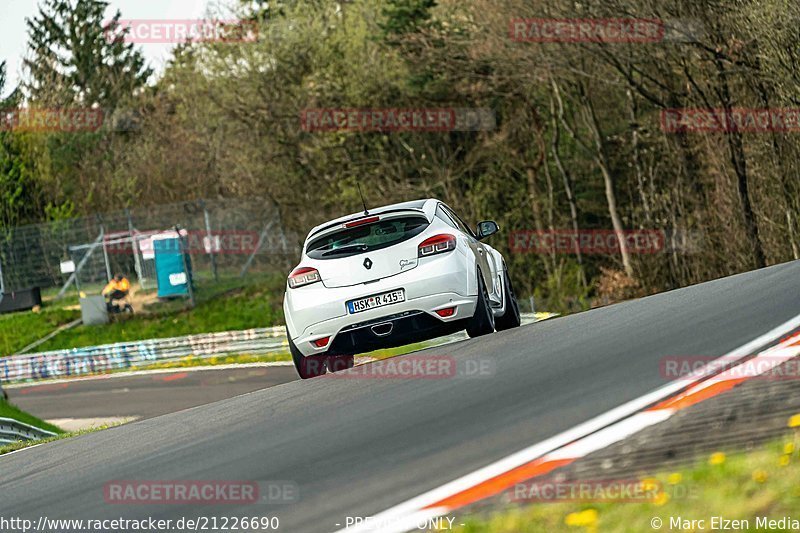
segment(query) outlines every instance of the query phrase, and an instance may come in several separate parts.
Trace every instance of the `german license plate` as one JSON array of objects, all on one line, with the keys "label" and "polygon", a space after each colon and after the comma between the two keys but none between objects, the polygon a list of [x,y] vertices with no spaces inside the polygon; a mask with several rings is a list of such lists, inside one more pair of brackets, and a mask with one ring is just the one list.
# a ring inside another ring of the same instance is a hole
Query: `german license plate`
[{"label": "german license plate", "polygon": [[405,301],[404,289],[396,290],[349,301],[346,303],[349,313],[353,314],[364,311]]}]

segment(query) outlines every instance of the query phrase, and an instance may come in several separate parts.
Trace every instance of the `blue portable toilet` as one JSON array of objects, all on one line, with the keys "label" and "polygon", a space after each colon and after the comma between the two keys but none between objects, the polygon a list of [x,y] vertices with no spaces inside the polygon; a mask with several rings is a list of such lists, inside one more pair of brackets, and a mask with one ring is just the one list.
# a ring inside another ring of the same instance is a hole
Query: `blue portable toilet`
[{"label": "blue portable toilet", "polygon": [[168,298],[182,296],[189,296],[189,283],[191,283],[191,267],[190,256],[182,251],[180,238],[174,231],[173,233],[157,235],[152,238],[157,284],[157,297],[162,298]]}]

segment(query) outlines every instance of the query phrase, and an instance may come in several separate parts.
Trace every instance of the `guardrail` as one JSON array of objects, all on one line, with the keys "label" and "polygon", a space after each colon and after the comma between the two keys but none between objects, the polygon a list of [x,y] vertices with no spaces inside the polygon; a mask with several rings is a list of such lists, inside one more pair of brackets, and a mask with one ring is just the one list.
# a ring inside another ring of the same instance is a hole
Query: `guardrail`
[{"label": "guardrail", "polygon": [[55,436],[55,433],[18,421],[14,419],[0,417],[0,443],[4,444],[16,442],[22,440],[38,440],[44,438]]},{"label": "guardrail", "polygon": [[5,382],[31,381],[79,375],[103,373],[149,363],[178,359],[186,356],[207,357],[244,353],[260,355],[287,351],[285,326],[274,327],[143,340],[19,355],[0,358],[0,380]]},{"label": "guardrail", "polygon": [[[288,352],[285,326],[272,327],[135,341],[12,356],[0,358],[0,381],[7,382],[34,381],[80,375],[104,373],[150,363],[167,361],[189,356],[202,358],[225,355],[242,354],[261,355],[275,353]],[[522,322],[527,324],[553,315],[549,313],[524,313]],[[442,338],[441,343],[467,338],[464,333]]]}]

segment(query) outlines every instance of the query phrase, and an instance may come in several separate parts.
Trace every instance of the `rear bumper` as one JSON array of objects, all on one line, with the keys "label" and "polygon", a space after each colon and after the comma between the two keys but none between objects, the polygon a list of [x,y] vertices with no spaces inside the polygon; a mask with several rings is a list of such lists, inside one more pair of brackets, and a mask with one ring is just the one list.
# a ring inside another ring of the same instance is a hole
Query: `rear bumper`
[{"label": "rear bumper", "polygon": [[331,343],[328,351],[335,354],[342,354],[359,353],[384,348],[394,347],[416,342],[420,342],[458,331],[466,326],[465,319],[446,322],[423,311],[408,311],[403,313],[388,316],[362,323],[350,325],[340,330]]},{"label": "rear bumper", "polygon": [[[473,317],[478,297],[466,297],[453,293],[442,293],[414,299],[362,313],[344,315],[317,323],[292,340],[300,352],[305,356],[327,353],[361,353],[377,349],[392,347],[425,340],[457,331],[466,327],[466,321]],[[435,310],[456,306],[456,310],[452,317],[442,318],[435,314]],[[310,342],[323,337],[330,337],[328,344],[320,349]]]},{"label": "rear bumper", "polygon": [[[306,356],[339,350],[349,353],[361,353],[383,347],[396,346],[430,338],[463,328],[464,319],[473,317],[478,295],[471,295],[470,271],[466,257],[459,251],[439,257],[433,257],[423,260],[412,270],[374,282],[347,287],[325,287],[323,282],[298,289],[289,289],[284,300],[284,311],[288,334],[301,353]],[[345,302],[350,300],[403,288],[405,292],[405,301],[353,314],[348,313]],[[392,322],[391,331],[383,336],[371,328],[378,322]],[[443,318],[436,315],[435,311],[449,307],[457,307],[453,316]],[[326,347],[318,348],[310,342],[325,337],[331,337]],[[406,320],[397,320],[419,313],[423,315]],[[448,325],[459,322],[459,327]]]}]

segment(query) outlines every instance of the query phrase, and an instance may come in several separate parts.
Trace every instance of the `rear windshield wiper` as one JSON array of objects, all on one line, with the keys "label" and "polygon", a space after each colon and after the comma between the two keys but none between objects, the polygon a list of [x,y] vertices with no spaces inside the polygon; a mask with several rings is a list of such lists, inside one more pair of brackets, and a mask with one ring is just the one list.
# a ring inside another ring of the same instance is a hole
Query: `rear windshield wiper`
[{"label": "rear windshield wiper", "polygon": [[366,251],[369,247],[365,244],[351,244],[353,245],[348,245],[338,248],[326,251],[321,254],[323,257],[331,255],[335,255],[343,253],[347,253],[361,251]]}]

